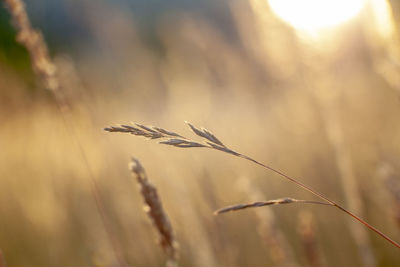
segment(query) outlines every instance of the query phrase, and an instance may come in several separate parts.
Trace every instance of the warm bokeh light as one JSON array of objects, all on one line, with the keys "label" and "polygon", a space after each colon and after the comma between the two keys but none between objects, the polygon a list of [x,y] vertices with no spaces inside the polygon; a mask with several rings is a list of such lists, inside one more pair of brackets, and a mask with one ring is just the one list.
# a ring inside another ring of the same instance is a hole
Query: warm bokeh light
[{"label": "warm bokeh light", "polygon": [[393,38],[391,37],[395,35],[395,26],[394,19],[392,15],[392,12],[391,7],[387,1],[388,0],[370,0],[370,6],[373,13],[372,12],[373,15],[371,19],[377,32],[379,33],[380,37],[384,39],[388,39]]},{"label": "warm bokeh light", "polygon": [[298,29],[309,31],[316,31],[334,26],[344,22],[350,19],[358,14],[366,2],[366,0],[354,0],[350,1],[346,0],[338,0],[334,1],[330,0],[305,0],[301,1],[295,0],[268,0],[270,6],[274,13],[289,24]]},{"label": "warm bokeh light", "polygon": [[[297,266],[324,267],[347,266],[400,266],[400,254],[397,248],[353,219],[329,206],[304,204],[318,199],[272,171],[277,170],[316,190],[376,227],[395,242],[400,242],[400,20],[400,0],[292,0],[142,1],[0,0],[0,267],[65,267],[180,266],[188,267]],[[124,133],[111,133],[102,129],[122,124],[128,132],[156,139],[149,140]],[[231,205],[254,208],[214,216],[213,211]],[[132,157],[138,158],[148,178],[137,177],[137,168],[128,167]],[[193,132],[184,120],[214,132]],[[209,144],[215,149],[173,147],[194,146]],[[179,246],[179,262],[175,264],[176,248],[173,235]],[[260,206],[264,201],[288,205]],[[306,201],[302,204],[291,203],[290,198]],[[163,213],[170,219],[154,216]],[[149,128],[142,125],[154,125],[161,128]],[[257,203],[249,206],[239,203]]]}]

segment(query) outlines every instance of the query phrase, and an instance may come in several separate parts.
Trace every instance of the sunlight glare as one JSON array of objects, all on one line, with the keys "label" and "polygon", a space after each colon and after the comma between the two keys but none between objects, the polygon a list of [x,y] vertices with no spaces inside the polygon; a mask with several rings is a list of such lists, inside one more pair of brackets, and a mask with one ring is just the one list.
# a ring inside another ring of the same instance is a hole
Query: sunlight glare
[{"label": "sunlight glare", "polygon": [[348,20],[357,15],[365,4],[367,0],[287,0],[268,0],[270,6],[274,13],[283,20],[292,26],[297,29],[308,31],[316,31],[335,26],[340,24]]}]

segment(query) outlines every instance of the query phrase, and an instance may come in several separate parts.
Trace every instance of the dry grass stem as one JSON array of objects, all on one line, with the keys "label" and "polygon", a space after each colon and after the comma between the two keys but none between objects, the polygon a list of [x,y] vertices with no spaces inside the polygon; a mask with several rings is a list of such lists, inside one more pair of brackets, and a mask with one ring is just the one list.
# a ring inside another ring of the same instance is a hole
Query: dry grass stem
[{"label": "dry grass stem", "polygon": [[19,0],[4,0],[11,14],[14,26],[17,31],[17,41],[23,45],[28,51],[32,62],[33,68],[40,78],[44,86],[48,89],[54,91],[59,89],[59,83],[56,74],[56,67],[52,62],[48,54],[48,49],[42,35],[39,31],[33,29],[26,11],[23,1]]},{"label": "dry grass stem", "polygon": [[[357,213],[363,216],[364,207],[360,190],[360,186],[357,179],[353,165],[353,161],[349,147],[346,143],[345,133],[339,116],[338,115],[337,110],[339,110],[339,97],[338,93],[334,94],[329,98],[319,95],[323,90],[327,90],[327,88],[322,89],[318,88],[318,95],[315,89],[316,98],[319,100],[320,106],[320,114],[323,119],[324,128],[329,143],[333,149],[333,153],[339,174],[339,178],[342,184],[347,207]],[[358,227],[348,218],[348,226],[351,234],[354,240],[357,245],[359,254],[365,267],[373,267],[377,266],[376,259],[366,229]]]},{"label": "dry grass stem", "polygon": [[204,139],[205,143],[203,144],[188,139],[181,136],[180,138],[170,138],[169,136],[160,134],[157,132],[157,128],[149,126],[139,128],[130,126],[112,127],[103,129],[110,132],[119,132],[128,133],[153,139],[162,138],[167,140],[159,142],[162,144],[170,145],[183,148],[200,147],[208,148],[218,150],[250,161],[266,169],[271,171],[288,180],[318,197],[326,202],[327,205],[332,205],[361,223],[365,226],[379,235],[398,248],[400,248],[400,244],[395,241],[353,213],[342,206],[331,200],[324,195],[308,186],[296,179],[291,177],[280,171],[269,166],[259,162],[252,158],[234,151],[230,149],[223,144],[208,130],[196,128],[190,123],[186,122],[194,133]]},{"label": "dry grass stem", "polygon": [[168,257],[167,266],[177,266],[178,250],[178,244],[175,239],[174,233],[169,219],[162,205],[161,199],[159,198],[156,187],[150,183],[148,179],[144,169],[138,160],[133,157],[130,164],[130,169],[135,177],[140,187],[140,192],[142,196],[145,203],[145,209],[155,228],[159,234],[160,241],[159,242],[162,248]]},{"label": "dry grass stem", "polygon": [[304,203],[313,204],[328,205],[332,206],[332,204],[324,202],[313,201],[305,200],[301,200],[295,199],[288,197],[283,197],[285,198],[281,198],[273,200],[264,201],[260,201],[249,203],[241,204],[237,204],[225,207],[215,211],[215,215],[217,215],[228,212],[241,210],[249,208],[253,208],[266,206],[275,205],[285,204],[298,203]]},{"label": "dry grass stem", "polygon": [[43,86],[53,94],[64,121],[66,125],[66,129],[78,145],[80,154],[89,174],[91,181],[91,186],[92,194],[109,242],[115,255],[115,259],[119,266],[125,266],[126,264],[120,252],[119,246],[106,220],[103,206],[100,195],[99,189],[85,151],[76,131],[76,127],[75,122],[71,115],[71,108],[60,85],[55,65],[50,58],[47,45],[40,31],[33,29],[30,22],[23,0],[4,0],[12,19],[15,28],[17,32],[17,41],[26,48],[30,56],[32,65],[35,72]]}]

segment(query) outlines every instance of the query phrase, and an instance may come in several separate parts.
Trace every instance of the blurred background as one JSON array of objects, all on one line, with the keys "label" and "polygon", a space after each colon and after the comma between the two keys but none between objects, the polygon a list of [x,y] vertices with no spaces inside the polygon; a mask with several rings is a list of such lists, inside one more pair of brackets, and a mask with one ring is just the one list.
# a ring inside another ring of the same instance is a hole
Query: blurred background
[{"label": "blurred background", "polygon": [[[0,257],[10,266],[118,266],[95,202],[88,166],[92,169],[98,186],[106,222],[119,254],[131,266],[163,266],[166,258],[156,242],[157,236],[146,215],[136,184],[127,167],[131,154],[140,159],[151,181],[158,189],[180,245],[180,266],[400,266],[400,254],[397,248],[336,209],[321,206],[287,205],[261,208],[214,216],[213,211],[226,205],[285,197],[315,200],[313,196],[276,175],[246,161],[215,151],[200,149],[182,149],[165,146],[126,134],[104,132],[103,127],[134,122],[158,126],[192,138],[184,120],[209,129],[231,148],[293,176],[347,207],[396,240],[400,241],[400,43],[400,2],[380,0],[339,1],[215,0],[192,1],[126,0],[77,1],[71,0],[26,0],[26,7],[34,27],[42,31],[58,70],[59,79],[71,105],[76,135],[66,126],[51,94],[40,85],[34,72],[26,49],[16,42],[9,14],[2,2],[0,9]],[[78,142],[82,145],[89,162],[85,163],[80,152]]]}]

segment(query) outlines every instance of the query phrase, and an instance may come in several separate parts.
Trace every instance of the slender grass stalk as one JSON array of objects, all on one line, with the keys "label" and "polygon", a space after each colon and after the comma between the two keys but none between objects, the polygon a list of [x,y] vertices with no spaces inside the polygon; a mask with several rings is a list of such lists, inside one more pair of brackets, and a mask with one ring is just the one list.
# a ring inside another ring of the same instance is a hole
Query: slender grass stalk
[{"label": "slender grass stalk", "polygon": [[155,228],[159,234],[160,239],[159,243],[162,248],[167,256],[168,256],[167,267],[177,266],[178,252],[178,243],[176,242],[174,233],[169,219],[162,205],[162,202],[158,194],[156,187],[149,182],[147,175],[144,169],[138,160],[133,157],[130,164],[130,169],[132,173],[135,177],[140,187],[140,192],[142,196],[145,203],[145,209]]},{"label": "slender grass stalk", "polygon": [[[327,137],[328,142],[333,149],[333,153],[336,163],[340,179],[344,193],[346,206],[353,211],[357,212],[358,214],[363,215],[364,207],[361,194],[360,193],[360,189],[353,166],[352,157],[346,142],[343,126],[337,113],[337,110],[340,110],[338,103],[338,96],[334,95],[329,98],[318,95],[314,89],[315,96],[320,106],[319,111]],[[364,228],[359,228],[349,220],[347,224],[350,230],[350,233],[356,243],[360,257],[365,267],[377,267],[377,261],[372,249],[367,230]]]},{"label": "slender grass stalk", "polygon": [[141,125],[136,123],[135,126],[124,125],[106,128],[103,130],[110,132],[118,132],[127,133],[152,139],[160,139],[162,140],[158,143],[183,148],[202,147],[221,151],[247,160],[275,173],[302,188],[308,191],[326,202],[327,205],[333,206],[350,216],[361,223],[366,227],[373,231],[398,248],[400,248],[400,244],[395,241],[388,236],[353,213],[316,190],[292,177],[278,170],[260,162],[248,156],[239,153],[229,148],[225,145],[213,134],[209,131],[203,128],[199,129],[187,122],[186,122],[193,132],[200,137],[206,140],[203,144],[186,138],[176,133],[165,130],[161,128]]},{"label": "slender grass stalk", "polygon": [[3,0],[7,7],[11,16],[13,24],[17,32],[17,41],[26,48],[30,56],[33,69],[44,87],[52,93],[65,124],[68,132],[76,142],[79,149],[79,153],[88,172],[91,183],[91,191],[109,243],[115,255],[115,259],[119,266],[126,266],[125,261],[121,255],[117,240],[112,233],[111,228],[107,221],[101,198],[99,187],[95,178],[87,157],[85,150],[76,131],[77,128],[71,113],[71,107],[66,98],[59,81],[56,68],[49,55],[47,45],[40,31],[33,29],[30,22],[23,0]]},{"label": "slender grass stalk", "polygon": [[324,202],[313,201],[305,200],[300,200],[287,197],[283,198],[273,200],[252,202],[252,203],[237,204],[230,206],[224,207],[214,212],[215,215],[217,215],[228,212],[241,210],[249,208],[253,208],[266,206],[275,205],[285,204],[300,203],[312,204],[327,205],[332,205],[332,204]]},{"label": "slender grass stalk", "polygon": [[[340,109],[339,101],[341,94],[341,84],[337,84],[338,78],[336,75],[336,70],[328,73],[326,70],[321,72],[320,64],[336,69],[332,63],[327,63],[330,59],[315,51],[305,48],[308,53],[310,53],[315,60],[309,64],[304,64],[304,58],[301,62],[299,69],[300,77],[306,88],[309,90],[311,99],[314,104],[324,129],[329,146],[331,147],[338,173],[338,177],[341,183],[344,194],[346,209],[351,210],[353,214],[356,212],[359,218],[363,215],[364,207],[359,185],[356,176],[350,151],[346,143],[346,137],[344,133],[344,129],[338,113]],[[374,254],[368,234],[365,228],[358,228],[348,217],[347,225],[350,231],[350,234],[357,245],[358,253],[364,267],[377,267],[377,260]],[[325,86],[315,86],[314,77],[320,77],[318,81],[322,82]]]}]

